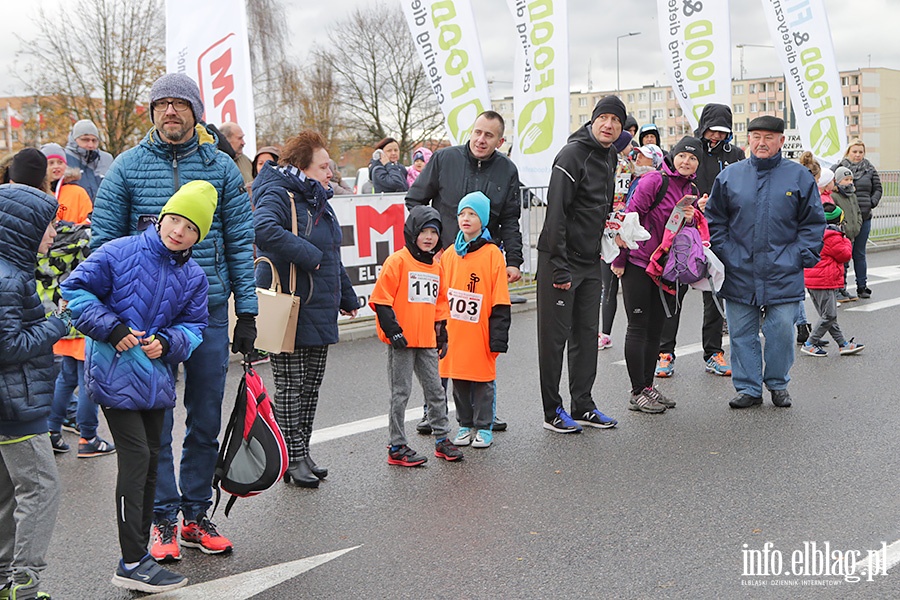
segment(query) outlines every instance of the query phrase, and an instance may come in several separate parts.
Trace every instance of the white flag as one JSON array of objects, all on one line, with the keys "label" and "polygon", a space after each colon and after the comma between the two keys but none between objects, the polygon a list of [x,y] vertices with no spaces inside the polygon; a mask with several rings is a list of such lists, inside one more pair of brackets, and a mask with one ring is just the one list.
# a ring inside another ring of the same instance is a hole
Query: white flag
[{"label": "white flag", "polygon": [[512,158],[517,166],[521,181],[528,187],[548,186],[554,157],[565,143],[570,132],[569,113],[569,84],[567,6],[567,0],[506,0],[514,20],[516,37],[516,53],[514,83],[514,131],[507,130],[507,137],[511,137],[513,149]]},{"label": "white flag", "polygon": [[476,117],[490,106],[490,98],[476,26],[469,0],[402,0],[403,9],[415,44],[417,48],[430,84],[443,113],[450,136],[455,145],[467,142]]},{"label": "white flag", "polygon": [[239,123],[245,135],[244,154],[253,158],[256,152],[255,121],[245,2],[241,0],[202,0],[184,4],[175,0],[166,0],[166,40],[167,72],[185,73],[198,84],[206,112],[204,120],[217,126],[229,121]]},{"label": "white flag", "polygon": [[846,138],[842,94],[826,10],[822,0],[807,0],[793,5],[776,0],[761,0],[773,41],[780,59],[804,146],[826,164],[835,163],[841,159]]},{"label": "white flag", "polygon": [[657,0],[660,43],[674,93],[686,117],[695,130],[704,106],[711,102],[731,107],[731,52],[729,10],[729,0],[703,1],[686,0],[675,2],[671,0]]}]

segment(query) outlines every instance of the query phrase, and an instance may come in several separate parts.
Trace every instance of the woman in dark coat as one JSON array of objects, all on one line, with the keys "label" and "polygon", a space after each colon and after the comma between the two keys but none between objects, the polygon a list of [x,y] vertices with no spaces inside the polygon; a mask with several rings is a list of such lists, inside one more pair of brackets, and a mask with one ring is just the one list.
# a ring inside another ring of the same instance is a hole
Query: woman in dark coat
[{"label": "woman in dark coat", "polygon": [[375,147],[375,152],[369,166],[369,175],[374,187],[375,193],[408,192],[407,173],[406,167],[399,163],[400,153],[399,143],[393,138],[388,137],[381,140]]},{"label": "woman in dark coat", "polygon": [[853,176],[856,194],[863,220],[860,232],[853,240],[853,252],[852,256],[856,280],[857,294],[860,298],[871,298],[871,291],[867,286],[867,274],[866,247],[871,228],[872,210],[876,208],[882,196],[882,187],[878,173],[874,166],[865,158],[866,150],[865,145],[860,139],[856,138],[850,141],[844,157],[838,165],[849,168]]},{"label": "woman in dark coat", "polygon": [[[255,181],[255,202],[254,225],[259,256],[269,258],[276,267],[285,292],[289,287],[291,262],[297,269],[297,285],[294,294],[301,299],[294,352],[271,355],[275,385],[275,416],[287,444],[290,463],[285,480],[301,487],[316,488],[328,471],[316,465],[309,455],[308,446],[327,358],[328,346],[338,342],[337,314],[356,316],[359,301],[341,261],[341,229],[334,212],[328,201],[333,195],[329,185],[332,175],[324,139],[316,132],[304,131],[285,142],[277,167],[271,162],[264,164]],[[270,286],[269,268],[260,267],[256,281],[261,288]],[[292,233],[291,203],[295,204],[298,220],[298,236]]]}]

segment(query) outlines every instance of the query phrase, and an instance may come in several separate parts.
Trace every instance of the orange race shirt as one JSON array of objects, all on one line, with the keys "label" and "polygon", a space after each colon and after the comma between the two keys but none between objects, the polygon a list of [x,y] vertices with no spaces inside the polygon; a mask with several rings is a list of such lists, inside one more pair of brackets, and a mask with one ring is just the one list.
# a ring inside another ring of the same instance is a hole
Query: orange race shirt
[{"label": "orange race shirt", "polygon": [[[376,304],[391,306],[410,348],[436,348],[435,322],[447,319],[449,314],[447,302],[447,289],[442,273],[441,263],[437,261],[430,265],[416,260],[406,247],[392,254],[384,263],[369,300],[369,306],[374,310]],[[381,326],[376,317],[378,337],[385,343],[390,343]]]},{"label": "orange race shirt", "polygon": [[88,218],[93,209],[92,203],[86,191],[81,187],[75,184],[65,184],[60,188],[58,200],[59,206],[57,216],[59,220],[67,221],[76,224],[84,223]]},{"label": "orange race shirt", "polygon": [[496,354],[490,351],[489,340],[489,319],[494,305],[510,305],[505,260],[497,245],[489,243],[472,252],[468,252],[465,257],[460,257],[452,246],[445,250],[441,262],[448,289],[447,293],[450,310],[450,317],[447,324],[449,342],[447,355],[440,361],[439,368],[441,377],[480,382],[493,381],[496,377]]}]

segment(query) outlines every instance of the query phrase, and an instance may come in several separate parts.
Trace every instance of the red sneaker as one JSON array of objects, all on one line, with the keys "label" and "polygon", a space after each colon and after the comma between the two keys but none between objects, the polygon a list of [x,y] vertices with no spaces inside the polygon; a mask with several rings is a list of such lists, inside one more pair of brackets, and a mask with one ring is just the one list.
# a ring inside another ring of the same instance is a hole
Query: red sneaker
[{"label": "red sneaker", "polygon": [[207,554],[220,554],[232,552],[233,547],[232,543],[226,538],[218,533],[215,526],[204,514],[196,521],[182,521],[181,544],[186,547],[197,548]]},{"label": "red sneaker", "polygon": [[150,555],[158,562],[173,562],[181,559],[180,548],[178,542],[177,524],[169,521],[162,521],[153,525],[151,536],[151,542]]}]

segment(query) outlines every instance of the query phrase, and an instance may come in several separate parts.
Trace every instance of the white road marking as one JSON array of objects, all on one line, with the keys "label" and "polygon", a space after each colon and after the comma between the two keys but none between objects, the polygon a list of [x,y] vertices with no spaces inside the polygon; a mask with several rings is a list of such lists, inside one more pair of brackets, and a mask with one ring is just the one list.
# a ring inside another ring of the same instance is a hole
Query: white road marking
[{"label": "white road marking", "polygon": [[[326,442],[356,434],[387,428],[389,415],[386,414],[312,431],[310,445]],[[407,409],[404,418],[405,422],[419,421],[423,416],[422,406]],[[453,414],[455,410],[453,403],[448,401],[448,414]]]},{"label": "white road marking", "polygon": [[[702,353],[703,349],[702,343],[695,343],[682,346],[677,346],[675,349],[675,354],[676,358],[698,353]],[[727,335],[723,337],[722,345],[723,349],[730,345],[730,341]],[[615,365],[626,365],[626,361],[624,359],[611,363]]]},{"label": "white road marking", "polygon": [[895,298],[876,302],[867,301],[860,305],[855,305],[851,308],[843,309],[847,312],[871,312],[900,305],[900,298]]},{"label": "white road marking", "polygon": [[878,559],[881,554],[880,550],[876,552],[874,564],[870,564],[867,557],[855,562],[852,568],[853,573],[859,574],[861,570],[867,573],[871,567],[873,573],[881,574],[886,572],[895,566],[900,562],[900,540],[886,546],[884,552],[885,563],[883,566]]},{"label": "white road marking", "polygon": [[147,600],[220,600],[224,598],[246,599],[256,595],[353,550],[361,546],[356,546],[350,548],[284,563],[197,584],[164,593],[145,596]]}]

